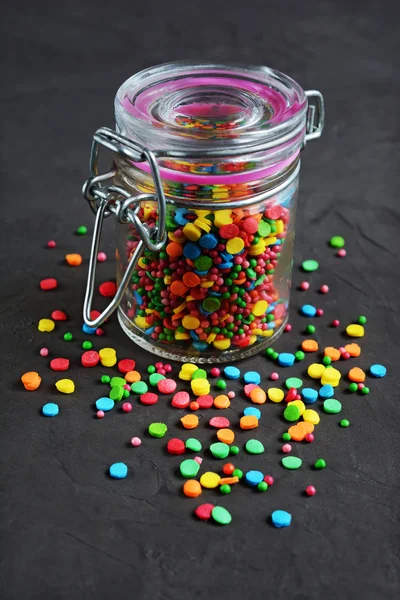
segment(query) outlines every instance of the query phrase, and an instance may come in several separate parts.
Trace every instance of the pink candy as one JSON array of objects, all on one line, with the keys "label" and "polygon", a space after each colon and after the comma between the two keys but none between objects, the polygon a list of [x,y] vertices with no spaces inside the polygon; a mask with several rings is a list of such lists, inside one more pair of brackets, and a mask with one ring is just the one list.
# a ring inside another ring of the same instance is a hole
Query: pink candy
[{"label": "pink candy", "polygon": [[140,438],[138,437],[133,437],[131,440],[131,445],[135,447],[140,446],[142,442]]},{"label": "pink candy", "polygon": [[48,356],[49,352],[50,351],[46,348],[44,347],[40,349],[40,354],[43,358],[44,357]]},{"label": "pink candy", "polygon": [[107,255],[103,252],[99,252],[97,256],[98,263],[99,262],[105,262],[107,259]]},{"label": "pink candy", "polygon": [[278,380],[279,378],[279,374],[276,372],[272,372],[270,375],[270,379],[274,381]]},{"label": "pink candy", "polygon": [[305,290],[304,291],[309,289],[310,285],[307,281],[303,281],[302,283],[301,281],[300,288],[301,290]]}]

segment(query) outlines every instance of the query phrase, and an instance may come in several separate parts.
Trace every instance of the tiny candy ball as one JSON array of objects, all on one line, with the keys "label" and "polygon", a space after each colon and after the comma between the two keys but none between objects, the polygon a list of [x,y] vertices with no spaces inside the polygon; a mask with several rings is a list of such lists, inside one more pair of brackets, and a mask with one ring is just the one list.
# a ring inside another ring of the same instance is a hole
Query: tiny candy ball
[{"label": "tiny candy ball", "polygon": [[84,341],[82,344],[82,348],[85,350],[89,350],[92,349],[93,345],[92,342],[88,341]]},{"label": "tiny candy ball", "polygon": [[269,486],[267,482],[264,480],[259,483],[258,482],[257,489],[262,492],[263,492],[267,491]]},{"label": "tiny candy ball", "polygon": [[55,248],[56,246],[56,242],[53,240],[49,240],[47,243],[47,247],[50,248]]},{"label": "tiny candy ball", "polygon": [[227,386],[226,382],[224,380],[220,379],[216,382],[216,387],[219,389],[225,389]]},{"label": "tiny candy ball", "polygon": [[346,419],[342,419],[339,424],[340,424],[341,427],[348,427],[350,425],[350,421]]},{"label": "tiny candy ball", "polygon": [[49,352],[50,351],[46,348],[44,347],[40,349],[40,354],[43,358],[44,357],[48,356]]},{"label": "tiny candy ball", "polygon": [[285,432],[284,434],[283,432],[282,439],[285,441],[290,441],[291,439],[291,435],[287,432]]},{"label": "tiny candy ball", "polygon": [[99,262],[105,262],[107,259],[107,255],[103,252],[99,252],[97,256],[98,263]]},{"label": "tiny candy ball", "polygon": [[307,433],[304,439],[305,439],[305,441],[309,443],[313,442],[315,438],[313,434],[311,433]]},{"label": "tiny candy ball", "polygon": [[232,475],[235,469],[234,465],[231,463],[227,463],[223,465],[222,470],[225,475]]},{"label": "tiny candy ball", "polygon": [[240,450],[238,446],[230,446],[230,454],[235,455],[239,454]]},{"label": "tiny candy ball", "polygon": [[347,255],[347,251],[343,248],[339,250],[338,249],[337,256],[340,257],[345,257]]},{"label": "tiny candy ball", "polygon": [[135,447],[140,446],[142,442],[140,438],[138,437],[133,437],[131,440],[131,445]]},{"label": "tiny candy ball", "polygon": [[227,394],[230,399],[233,399],[235,396],[235,392],[233,391],[229,391]]},{"label": "tiny candy ball", "polygon": [[364,316],[362,315],[358,317],[358,324],[363,325],[367,323],[367,318]]},{"label": "tiny candy ball", "polygon": [[132,406],[131,403],[127,402],[124,402],[122,405],[122,410],[125,412],[130,412],[132,410]]},{"label": "tiny candy ball", "polygon": [[340,321],[336,319],[332,321],[332,326],[334,327],[338,327],[340,325]]},{"label": "tiny candy ball", "polygon": [[220,486],[220,492],[225,495],[229,494],[231,491],[231,486],[227,484],[224,484]]},{"label": "tiny candy ball", "polygon": [[321,286],[320,291],[321,293],[325,294],[329,292],[329,288],[328,285],[325,284]]},{"label": "tiny candy ball", "polygon": [[330,239],[329,243],[331,247],[341,249],[339,248],[343,248],[345,244],[345,241],[343,237],[341,236],[334,236]]},{"label": "tiny candy ball", "polygon": [[72,341],[73,337],[72,333],[68,332],[66,333],[65,333],[63,337],[65,341]]},{"label": "tiny candy ball", "polygon": [[79,235],[85,235],[87,232],[87,227],[83,225],[81,225],[77,228],[76,233]]},{"label": "tiny candy ball", "polygon": [[310,285],[309,282],[305,281],[302,281],[300,285],[300,289],[305,291],[309,289]]},{"label": "tiny candy ball", "polygon": [[274,478],[270,475],[265,475],[264,477],[264,481],[270,486],[274,484]]},{"label": "tiny candy ball", "polygon": [[308,486],[307,486],[305,491],[308,497],[309,496],[314,496],[316,493],[316,488],[314,486],[310,485]]},{"label": "tiny candy ball", "polygon": [[220,375],[220,369],[219,369],[215,367],[210,370],[210,375],[213,377],[219,377]]},{"label": "tiny candy ball", "polygon": [[286,453],[290,453],[292,450],[292,446],[289,444],[284,444],[281,449],[282,449],[282,452]]},{"label": "tiny candy ball", "polygon": [[323,309],[319,309],[321,308],[317,309],[316,314],[316,316],[323,316],[324,312]]},{"label": "tiny candy ball", "polygon": [[97,410],[97,416],[98,418],[102,418],[106,415],[105,414],[103,410],[99,410],[98,412]]},{"label": "tiny candy ball", "polygon": [[286,332],[290,332],[292,329],[292,325],[288,323],[285,327],[284,331]]},{"label": "tiny candy ball", "polygon": [[365,395],[369,394],[370,393],[370,389],[366,386],[365,386],[361,389],[361,393]]},{"label": "tiny candy ball", "polygon": [[196,401],[191,401],[189,405],[189,408],[194,411],[199,410],[200,406],[198,402]]},{"label": "tiny candy ball", "polygon": [[104,330],[100,328],[97,328],[95,332],[96,335],[99,336],[105,335],[104,334]]},{"label": "tiny candy ball", "polygon": [[307,325],[306,329],[306,333],[308,334],[312,334],[315,333],[316,329],[315,326],[310,324],[311,325]]}]

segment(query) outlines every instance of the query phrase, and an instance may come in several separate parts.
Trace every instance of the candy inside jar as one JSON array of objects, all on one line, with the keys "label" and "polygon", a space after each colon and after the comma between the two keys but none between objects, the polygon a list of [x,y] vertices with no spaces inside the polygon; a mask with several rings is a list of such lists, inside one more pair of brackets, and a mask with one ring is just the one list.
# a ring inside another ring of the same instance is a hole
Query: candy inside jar
[{"label": "candy inside jar", "polygon": [[[316,137],[317,127],[310,118],[306,94],[293,80],[275,71],[261,67],[234,67],[185,63],[174,63],[144,71],[125,82],[117,93],[115,105],[118,134],[107,133],[106,146],[115,150],[112,186],[107,187],[107,207],[125,224],[117,226],[117,272],[119,319],[124,330],[137,344],[159,355],[180,360],[213,363],[243,358],[272,344],[287,323],[293,254],[294,225],[301,151],[307,134]],[[93,184],[86,196],[95,200],[97,191]],[[318,127],[322,130],[323,110],[320,106]]]}]

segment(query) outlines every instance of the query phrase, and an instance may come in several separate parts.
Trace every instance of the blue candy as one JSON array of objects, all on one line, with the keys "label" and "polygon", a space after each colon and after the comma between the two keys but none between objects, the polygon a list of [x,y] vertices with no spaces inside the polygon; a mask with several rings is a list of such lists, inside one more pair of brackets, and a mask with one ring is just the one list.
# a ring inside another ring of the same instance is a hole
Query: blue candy
[{"label": "blue candy", "polygon": [[322,386],[319,391],[319,396],[324,399],[328,399],[333,397],[334,395],[334,390],[333,386],[329,384],[326,384]]},{"label": "blue candy", "polygon": [[289,367],[293,365],[295,361],[295,357],[294,354],[290,353],[280,353],[278,359],[278,361],[279,365],[285,367]]},{"label": "blue candy", "polygon": [[245,477],[246,483],[251,486],[256,486],[261,482],[263,481],[264,476],[262,472],[254,470],[253,470],[246,472]]},{"label": "blue candy", "polygon": [[232,379],[234,380],[239,378],[241,373],[240,374],[240,370],[236,367],[232,366],[228,366],[224,368],[224,373],[227,379]]},{"label": "blue candy", "polygon": [[375,377],[380,378],[385,376],[387,371],[385,366],[378,364],[374,364],[372,365],[371,365],[369,370],[371,375]]},{"label": "blue candy", "polygon": [[291,514],[285,511],[281,510],[275,510],[271,515],[271,519],[274,526],[278,528],[288,527],[291,523],[292,518]]},{"label": "blue candy", "polygon": [[186,224],[190,221],[183,216],[188,213],[186,208],[185,208],[177,208],[174,216],[174,220],[176,224],[182,226],[186,225]]},{"label": "blue candy", "polygon": [[59,412],[59,408],[57,404],[53,403],[46,403],[42,408],[42,413],[44,416],[51,417],[56,416]]},{"label": "blue candy", "polygon": [[97,410],[101,410],[105,412],[109,411],[113,408],[115,404],[113,400],[107,397],[102,397],[96,401],[96,406]]},{"label": "blue candy", "polygon": [[218,239],[212,234],[204,234],[206,235],[202,235],[198,242],[201,247],[207,249],[212,249],[216,247],[218,243]]},{"label": "blue candy", "polygon": [[246,384],[250,384],[252,383],[258,385],[259,385],[261,381],[261,377],[258,372],[253,371],[249,371],[244,374],[244,380]]},{"label": "blue candy", "polygon": [[94,335],[96,331],[96,328],[92,328],[86,325],[86,323],[85,322],[82,326],[82,331],[87,334],[90,335]]},{"label": "blue candy", "polygon": [[262,418],[261,417],[261,412],[259,409],[249,406],[251,407],[246,407],[243,412],[244,416],[254,416],[258,419]]},{"label": "blue candy", "polygon": [[204,351],[210,348],[206,341],[200,341],[195,340],[194,342],[193,340],[193,347],[200,351]]},{"label": "blue candy", "polygon": [[268,329],[274,329],[276,326],[276,322],[272,321],[273,322],[269,322],[268,325]]},{"label": "blue candy", "polygon": [[302,397],[305,404],[310,404],[315,403],[318,397],[318,392],[315,390],[311,388],[302,388],[301,393]]},{"label": "blue candy", "polygon": [[201,254],[201,250],[198,245],[192,242],[187,242],[184,247],[183,250],[183,255],[188,259],[194,260],[200,256]]},{"label": "blue candy", "polygon": [[121,462],[117,463],[115,463],[110,466],[109,471],[110,476],[115,479],[122,479],[126,477],[128,472],[128,468],[126,464]]},{"label": "blue candy", "polygon": [[308,317],[314,317],[316,314],[317,309],[313,306],[308,304],[306,304],[302,306],[300,310],[302,315]]}]

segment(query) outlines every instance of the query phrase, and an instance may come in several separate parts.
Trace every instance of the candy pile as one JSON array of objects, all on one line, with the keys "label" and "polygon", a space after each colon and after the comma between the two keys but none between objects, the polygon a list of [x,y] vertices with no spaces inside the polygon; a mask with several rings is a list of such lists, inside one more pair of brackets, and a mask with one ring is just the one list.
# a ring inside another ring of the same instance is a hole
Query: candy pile
[{"label": "candy pile", "polygon": [[[158,440],[170,436],[163,445],[170,456],[183,456],[178,466],[184,495],[192,500],[215,489],[223,498],[243,485],[265,493],[276,483],[276,477],[257,469],[244,471],[239,468],[241,452],[254,457],[265,454],[262,434],[256,434],[262,415],[262,407],[265,403],[282,404],[281,415],[287,425],[282,433],[281,464],[284,469],[295,470],[303,468],[303,460],[295,455],[296,444],[315,442],[315,431],[323,415],[336,415],[342,412],[345,401],[337,399],[344,374],[335,366],[360,357],[362,351],[360,345],[351,340],[342,347],[328,346],[321,350],[316,339],[304,339],[299,350],[279,353],[272,348],[266,350],[265,370],[270,362],[276,363],[282,372],[272,371],[268,377],[274,384],[268,384],[266,374],[251,370],[242,372],[240,364],[205,369],[191,362],[175,366],[160,361],[148,366],[146,374],[139,371],[133,358],[119,358],[115,348],[105,346],[95,350],[89,339],[82,342],[81,366],[85,368],[102,367],[111,371],[95,377],[106,387],[101,397],[92,399],[98,419],[102,419],[119,405],[121,414],[135,413],[134,405],[151,406],[166,398],[172,409],[179,410],[176,422],[177,435],[173,435],[165,423],[155,420],[148,424],[146,434]],[[168,260],[160,255],[163,271],[170,280],[166,285],[186,285],[173,297],[150,285],[151,277],[144,270],[135,284],[135,293],[142,294],[141,306],[147,306],[156,337],[164,334],[156,329],[159,320],[156,298],[169,299],[162,305],[178,316],[180,322],[194,328],[199,339],[214,333],[213,342],[249,340],[255,329],[267,332],[269,320],[263,316],[265,312],[274,319],[274,326],[278,323],[277,312],[279,304],[274,304],[270,313],[271,291],[263,280],[250,289],[248,275],[243,269],[260,273],[266,267],[258,263],[260,269],[242,262],[231,262],[242,268],[235,270],[247,295],[239,295],[233,300],[201,292],[205,275],[197,274],[193,257],[182,262],[182,283],[167,271]],[[251,230],[260,232],[260,223],[267,222],[220,211],[219,234],[226,240],[245,240],[241,235],[251,221]],[[387,369],[381,364],[372,364],[367,371],[352,365],[347,369],[348,391],[366,395],[371,391],[365,384],[367,378],[383,378]],[[230,524],[232,517],[230,512],[218,503],[206,502],[194,507],[194,513],[199,520],[212,520],[222,525]],[[50,311],[51,318],[43,317],[38,324],[39,332],[50,339],[58,324],[69,320],[67,314],[59,309]],[[281,386],[276,383],[292,365],[315,353],[321,353],[306,369],[307,383],[295,376],[283,377]],[[212,329],[213,312],[225,311],[227,305],[233,314],[226,320],[227,328],[223,333],[211,332],[201,320],[209,320]],[[292,516],[286,510],[276,509],[270,516],[270,521],[277,529],[291,525]],[[357,322],[346,325],[345,331],[348,338],[362,338],[367,320],[365,316],[359,316]],[[195,430],[201,426],[214,432],[215,438],[207,447],[192,433],[184,439],[184,430]],[[20,378],[27,391],[38,390],[43,379],[37,372],[26,372]],[[109,476],[114,479],[124,479],[130,474],[126,463],[118,462],[109,466]],[[69,357],[50,357],[50,370],[64,372],[70,369]],[[60,378],[54,385],[62,394],[75,394],[75,382],[69,378]],[[218,461],[229,459],[236,462],[225,462],[213,471],[202,470],[203,454]],[[305,318],[322,316],[323,310],[303,303],[299,311]],[[49,401],[42,408],[42,415],[52,418],[60,413],[58,404]],[[232,411],[224,414],[234,401],[237,410],[239,394],[249,402],[240,415]],[[317,472],[327,466],[324,458],[314,458],[310,473],[317,481]],[[185,241],[170,241],[177,252],[196,246],[183,234]],[[45,291],[57,288],[57,279],[45,279],[40,282],[40,288]],[[303,271],[310,272],[320,267],[316,261],[308,260],[302,264]],[[317,487],[308,483],[303,492],[309,498],[317,494]],[[106,282],[101,286],[106,296],[116,286],[113,282]],[[134,449],[144,443],[136,434],[129,442]],[[244,431],[250,435],[243,445],[234,442]],[[272,259],[266,243],[261,261]],[[350,425],[349,419],[343,418],[336,424],[345,429]],[[335,236],[330,243],[335,248],[341,247],[341,238]],[[240,321],[249,321],[242,333],[235,329]],[[47,357],[52,353],[48,347],[41,347],[41,357]],[[70,331],[62,335],[67,343],[75,338]],[[170,336],[185,335],[181,325]],[[300,289],[306,292],[310,287],[309,282],[301,282]],[[223,296],[224,285],[215,279],[215,284]],[[198,225],[188,219],[189,229],[192,233]],[[176,311],[177,296],[186,298]],[[307,334],[315,333],[315,327],[307,325]],[[98,332],[82,326],[83,332],[93,334]],[[78,227],[78,235],[86,234],[86,228]],[[319,290],[323,295],[329,292],[328,285]],[[199,296],[196,304],[192,298],[194,289]],[[335,319],[330,325],[335,328],[341,324]],[[270,236],[270,229],[264,228],[261,232]],[[264,236],[255,243],[265,245]],[[47,244],[49,248],[56,248],[53,240]],[[207,314],[200,313],[199,302]],[[158,267],[145,263],[150,270]],[[79,266],[75,260],[68,265]],[[199,239],[212,233],[200,234]]]}]

